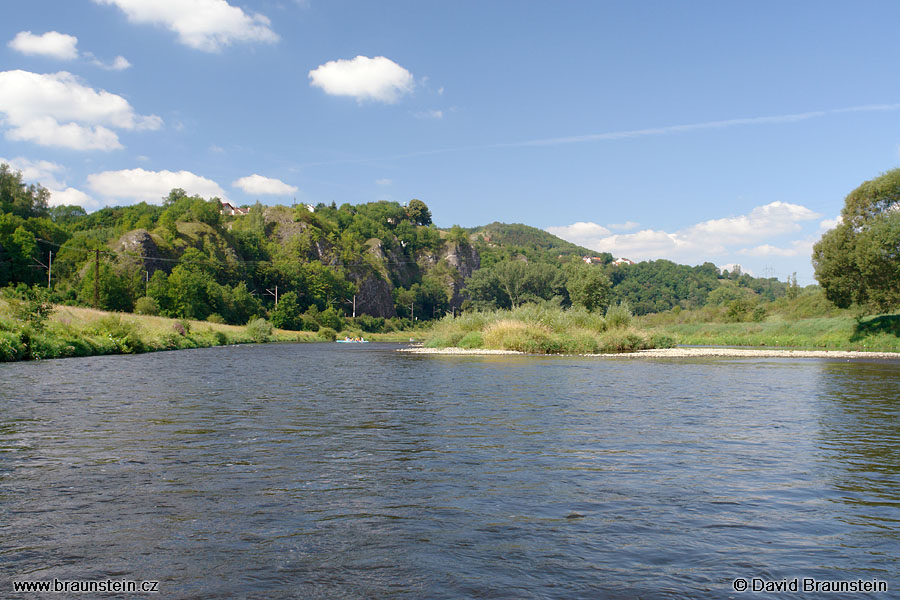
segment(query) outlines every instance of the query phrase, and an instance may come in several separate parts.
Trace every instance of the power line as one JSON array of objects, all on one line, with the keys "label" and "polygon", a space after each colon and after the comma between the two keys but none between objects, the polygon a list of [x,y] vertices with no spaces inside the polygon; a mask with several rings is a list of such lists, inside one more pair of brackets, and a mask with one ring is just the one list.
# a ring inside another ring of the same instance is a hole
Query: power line
[{"label": "power line", "polygon": [[[51,241],[36,237],[36,241],[41,242],[68,251],[76,252],[91,253],[96,251],[109,256],[122,258],[139,259],[143,261],[152,261],[185,264],[182,260],[159,257],[152,257],[112,251],[107,249],[93,249],[66,247]],[[221,265],[226,266],[234,264],[245,265],[276,264],[276,262],[271,260],[259,260],[255,261],[241,260],[236,259],[232,261],[226,262],[219,261],[208,256],[203,256],[201,260],[213,265]],[[368,266],[368,263],[364,262],[347,263],[339,262],[337,263],[326,263],[327,266],[338,266],[345,267]],[[389,261],[382,264],[389,265],[402,265],[417,264],[417,261]]]}]

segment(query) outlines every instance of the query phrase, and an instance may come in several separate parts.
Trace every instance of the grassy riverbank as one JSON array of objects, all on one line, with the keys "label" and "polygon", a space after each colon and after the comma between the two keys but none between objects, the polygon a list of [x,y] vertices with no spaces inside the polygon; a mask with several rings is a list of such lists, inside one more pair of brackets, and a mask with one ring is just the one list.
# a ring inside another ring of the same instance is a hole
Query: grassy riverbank
[{"label": "grassy riverbank", "polygon": [[476,348],[517,351],[540,354],[577,354],[623,352],[674,346],[675,342],[671,337],[640,330],[632,326],[631,314],[623,307],[612,307],[606,316],[580,309],[565,309],[531,304],[516,309],[466,313],[456,317],[446,317],[435,324],[424,346],[431,348],[457,347],[467,349]]},{"label": "grassy riverbank", "polygon": [[692,311],[672,311],[644,316],[638,320],[643,328],[673,337],[681,345],[741,346],[864,351],[900,352],[900,314],[862,315],[860,309],[838,309],[826,301],[818,289],[793,299],[783,298],[776,301],[757,305],[758,320],[728,322],[729,316],[725,308],[708,307]]},{"label": "grassy riverbank", "polygon": [[124,354],[273,341],[314,341],[324,339],[316,334],[273,329],[263,322],[240,327],[205,322],[109,312],[77,307],[58,306],[44,323],[37,326],[17,318],[9,302],[0,299],[0,361],[10,361],[110,354]]}]

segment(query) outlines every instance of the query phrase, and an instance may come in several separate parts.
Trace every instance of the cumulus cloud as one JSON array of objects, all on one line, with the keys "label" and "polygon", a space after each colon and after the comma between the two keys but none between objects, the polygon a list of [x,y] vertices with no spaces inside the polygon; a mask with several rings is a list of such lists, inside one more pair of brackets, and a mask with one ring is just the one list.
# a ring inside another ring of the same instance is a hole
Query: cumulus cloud
[{"label": "cumulus cloud", "polygon": [[812,255],[812,248],[815,241],[807,240],[797,240],[790,243],[789,247],[779,247],[769,244],[760,245],[753,248],[739,250],[739,254],[758,257],[785,257],[808,256]]},{"label": "cumulus cloud", "polygon": [[265,177],[257,174],[254,174],[249,176],[243,177],[233,182],[231,186],[239,188],[248,194],[265,195],[286,195],[298,192],[298,188],[285,183],[277,179]]},{"label": "cumulus cloud", "polygon": [[64,71],[53,74],[41,74],[20,70],[0,72],[0,112],[5,116],[6,136],[10,140],[35,142],[40,145],[61,147],[79,150],[110,150],[122,148],[117,135],[111,128],[137,131],[159,129],[163,122],[157,115],[143,116],[136,113],[126,99],[104,90],[98,91],[81,83],[73,74]]},{"label": "cumulus cloud", "polygon": [[371,100],[387,103],[394,103],[403,95],[411,92],[415,85],[413,76],[409,71],[384,56],[373,57],[358,56],[349,60],[338,60],[330,61],[309,72],[309,77],[312,86],[321,88],[326,94],[353,97],[359,102]]},{"label": "cumulus cloud", "polygon": [[100,208],[105,205],[82,191],[71,187],[67,187],[63,189],[58,190],[54,189],[50,189],[50,197],[48,202],[50,206],[69,205],[75,205],[80,206],[87,211],[92,211]]},{"label": "cumulus cloud", "polygon": [[78,57],[77,42],[77,37],[52,31],[37,36],[30,31],[20,31],[7,45],[11,48],[25,55],[37,55],[50,57],[62,60],[73,60]]},{"label": "cumulus cloud", "polygon": [[740,243],[791,232],[799,231],[801,227],[798,222],[812,220],[822,216],[800,205],[776,201],[766,205],[754,208],[749,214],[701,222],[688,229],[685,233],[687,237],[706,240],[712,243]]},{"label": "cumulus cloud", "polygon": [[10,159],[0,157],[0,163],[5,163],[9,165],[12,170],[21,172],[24,181],[32,183],[38,183],[47,188],[58,188],[62,186],[57,177],[65,170],[63,166],[46,160],[32,160],[20,156]]},{"label": "cumulus cloud", "polygon": [[833,219],[826,219],[822,220],[819,224],[820,230],[825,231],[832,229],[836,227],[843,222],[842,215],[839,215]]},{"label": "cumulus cloud", "polygon": [[[572,241],[577,240],[592,241],[607,236],[611,233],[609,229],[593,222],[577,222],[567,226],[547,227],[546,231],[561,238]],[[582,245],[581,242],[572,242]]]},{"label": "cumulus cloud", "polygon": [[624,223],[612,224],[608,224],[607,227],[612,230],[629,231],[637,228],[640,224],[636,222],[632,221],[627,221]]},{"label": "cumulus cloud", "polygon": [[176,33],[181,43],[192,48],[208,52],[219,52],[222,48],[237,42],[261,42],[272,43],[278,40],[278,36],[271,28],[271,22],[266,16],[257,13],[249,14],[240,8],[231,5],[225,0],[154,0],[150,2],[143,0],[93,0],[98,4],[115,6],[122,10],[132,23],[162,26]]},{"label": "cumulus cloud", "polygon": [[546,228],[548,232],[579,245],[599,251],[605,251],[619,257],[627,257],[633,260],[652,260],[663,258],[675,260],[702,261],[731,252],[754,256],[798,256],[809,246],[809,242],[796,242],[786,249],[765,244],[751,248],[739,249],[741,245],[760,241],[802,230],[801,222],[816,219],[821,216],[802,205],[779,202],[772,203],[754,208],[748,214],[706,221],[672,232],[649,229],[623,234],[611,234],[609,229],[594,223],[577,223],[567,226]]},{"label": "cumulus cloud", "polygon": [[108,71],[121,71],[130,68],[132,65],[126,58],[120,55],[115,58],[112,62],[106,63],[96,57],[93,53],[85,52],[84,56],[88,58],[93,65]]},{"label": "cumulus cloud", "polygon": [[89,175],[87,179],[89,188],[94,192],[103,196],[120,200],[129,200],[136,203],[142,201],[152,204],[160,204],[173,188],[182,188],[190,195],[196,194],[206,198],[213,197],[227,199],[223,190],[216,182],[188,171],[148,171],[141,168],[127,170],[107,171]]}]

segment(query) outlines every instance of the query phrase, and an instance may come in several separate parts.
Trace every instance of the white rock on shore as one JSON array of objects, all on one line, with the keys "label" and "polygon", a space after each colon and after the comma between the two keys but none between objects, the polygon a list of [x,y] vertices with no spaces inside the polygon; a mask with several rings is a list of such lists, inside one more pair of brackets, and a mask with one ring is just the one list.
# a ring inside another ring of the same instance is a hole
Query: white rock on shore
[{"label": "white rock on shore", "polygon": [[[822,350],[751,349],[747,348],[676,348],[645,350],[629,353],[603,354],[586,354],[578,356],[613,358],[683,358],[706,357],[752,358],[814,358],[847,359],[871,358],[900,360],[900,353]],[[506,355],[527,354],[522,352],[506,350],[409,347],[398,351],[416,354],[455,355]]]}]

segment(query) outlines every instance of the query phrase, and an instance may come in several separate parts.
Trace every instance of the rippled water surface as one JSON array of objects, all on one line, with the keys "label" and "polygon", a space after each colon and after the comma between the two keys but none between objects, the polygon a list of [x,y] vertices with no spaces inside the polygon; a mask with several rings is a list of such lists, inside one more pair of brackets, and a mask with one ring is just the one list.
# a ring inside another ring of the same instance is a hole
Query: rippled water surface
[{"label": "rippled water surface", "polygon": [[163,598],[762,598],[766,594],[734,594],[735,577],[885,580],[893,597],[900,588],[900,367],[897,361],[585,359],[580,358],[419,356],[397,354],[392,344],[251,346],[0,365],[0,586],[0,597],[10,596],[12,579],[159,580]]}]

